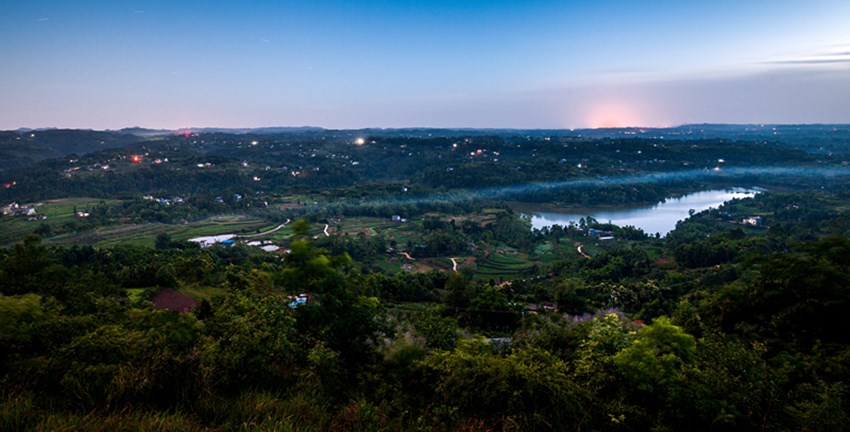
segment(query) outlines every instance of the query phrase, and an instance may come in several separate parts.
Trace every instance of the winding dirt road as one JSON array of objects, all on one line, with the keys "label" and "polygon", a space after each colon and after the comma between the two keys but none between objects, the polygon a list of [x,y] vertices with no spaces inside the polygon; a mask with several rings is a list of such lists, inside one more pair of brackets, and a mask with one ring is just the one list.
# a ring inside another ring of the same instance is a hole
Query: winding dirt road
[{"label": "winding dirt road", "polygon": [[582,249],[583,245],[582,243],[579,243],[576,249],[579,254],[581,254],[584,258],[588,259],[592,258],[590,256],[584,253]]},{"label": "winding dirt road", "polygon": [[242,238],[250,238],[261,237],[266,235],[271,234],[281,229],[287,225],[290,221],[290,219],[287,219],[287,221],[272,229],[268,231],[251,235],[241,235],[237,237]]}]

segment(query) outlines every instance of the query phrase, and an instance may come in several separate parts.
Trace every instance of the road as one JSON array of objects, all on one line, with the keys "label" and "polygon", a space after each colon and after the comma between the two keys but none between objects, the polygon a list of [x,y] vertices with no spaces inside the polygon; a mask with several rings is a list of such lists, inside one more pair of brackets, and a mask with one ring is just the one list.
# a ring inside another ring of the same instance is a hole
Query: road
[{"label": "road", "polygon": [[243,235],[237,236],[240,238],[250,238],[261,237],[275,232],[281,229],[287,225],[290,221],[290,219],[287,219],[287,221],[272,229],[268,231],[256,234],[250,235]]},{"label": "road", "polygon": [[583,244],[581,243],[579,243],[576,249],[584,258],[588,259],[592,258],[589,255],[585,254],[582,250]]},{"label": "road", "polygon": [[457,263],[456,258],[450,258],[453,264],[453,271],[456,272],[457,272]]}]

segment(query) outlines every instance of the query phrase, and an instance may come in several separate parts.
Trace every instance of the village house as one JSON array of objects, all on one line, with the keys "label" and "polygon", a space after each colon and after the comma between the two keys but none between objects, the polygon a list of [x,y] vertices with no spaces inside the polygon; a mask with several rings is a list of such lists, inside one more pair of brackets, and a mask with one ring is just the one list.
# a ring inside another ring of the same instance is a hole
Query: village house
[{"label": "village house", "polygon": [[36,210],[32,207],[19,205],[17,202],[14,202],[2,208],[2,214],[6,216],[33,216],[36,214]]},{"label": "village house", "polygon": [[199,304],[195,299],[185,294],[169,289],[163,290],[151,300],[154,306],[154,309],[161,310],[170,310],[180,312],[182,313],[189,312],[198,308]]}]

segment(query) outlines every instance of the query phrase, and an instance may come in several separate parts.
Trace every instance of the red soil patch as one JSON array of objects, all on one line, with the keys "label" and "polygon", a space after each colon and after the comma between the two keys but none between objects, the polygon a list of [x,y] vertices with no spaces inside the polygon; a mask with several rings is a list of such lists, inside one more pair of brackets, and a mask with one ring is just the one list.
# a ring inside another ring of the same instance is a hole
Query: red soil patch
[{"label": "red soil patch", "polygon": [[188,312],[195,309],[200,305],[197,301],[187,295],[173,290],[168,289],[162,291],[152,299],[155,309],[160,310],[172,310],[182,312]]}]

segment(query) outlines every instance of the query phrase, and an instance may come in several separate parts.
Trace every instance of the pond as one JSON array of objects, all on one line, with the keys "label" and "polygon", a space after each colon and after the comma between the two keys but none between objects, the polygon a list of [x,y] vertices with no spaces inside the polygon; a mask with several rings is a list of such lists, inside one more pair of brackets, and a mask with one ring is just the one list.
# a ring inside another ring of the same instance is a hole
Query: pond
[{"label": "pond", "polygon": [[571,223],[578,224],[581,217],[591,216],[601,223],[610,222],[619,226],[631,225],[642,229],[647,233],[653,235],[658,232],[663,236],[674,229],[678,221],[686,219],[689,215],[690,210],[698,212],[711,208],[715,208],[727,201],[738,198],[752,197],[762,191],[758,189],[748,189],[736,188],[727,190],[712,190],[697,192],[674,198],[670,198],[653,206],[636,208],[591,208],[583,209],[580,214],[573,211],[569,213],[553,212],[530,212],[532,227],[538,229],[556,224],[566,226]]}]

